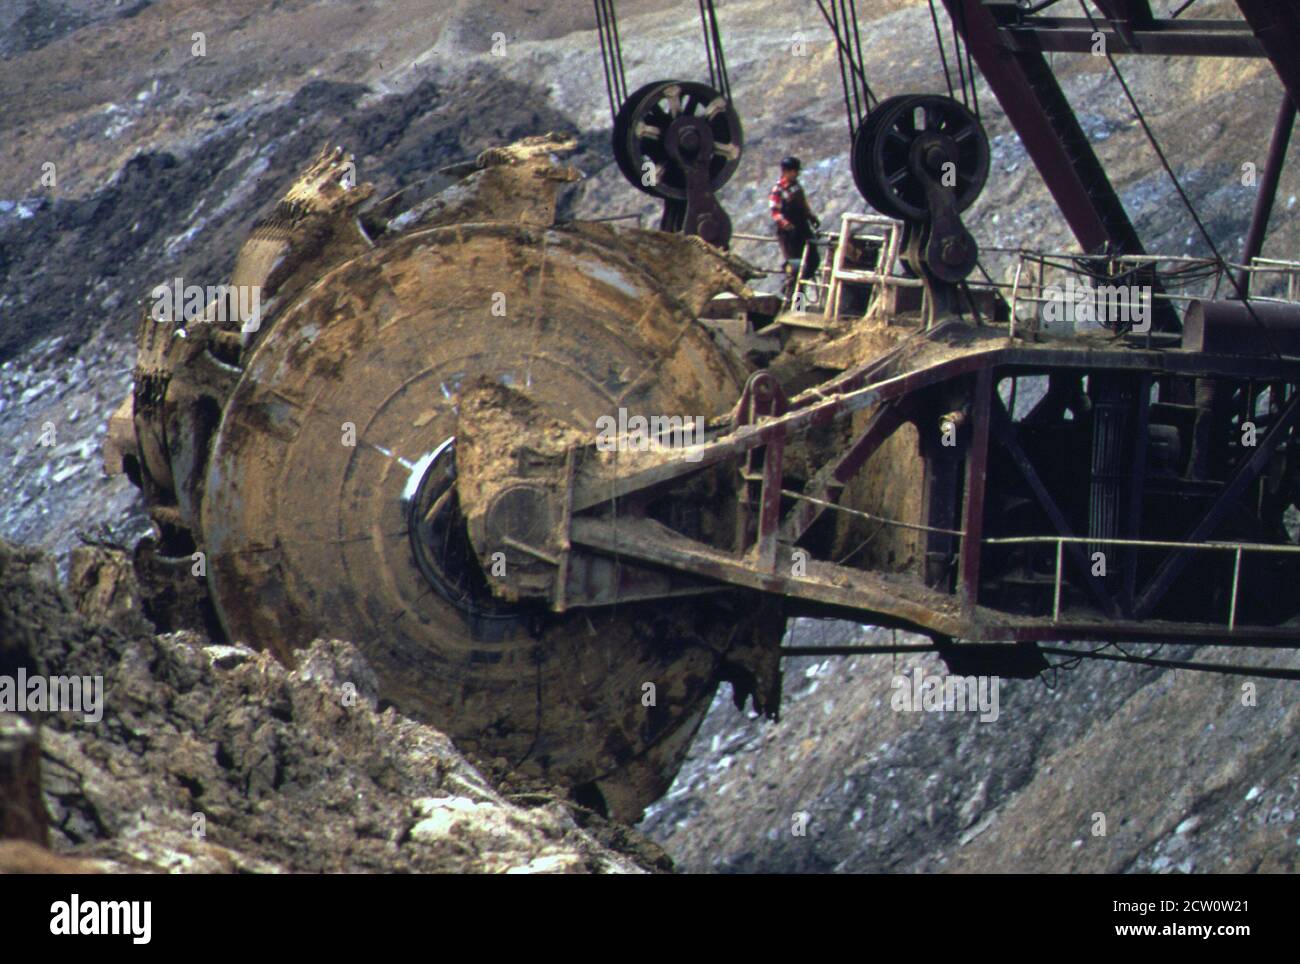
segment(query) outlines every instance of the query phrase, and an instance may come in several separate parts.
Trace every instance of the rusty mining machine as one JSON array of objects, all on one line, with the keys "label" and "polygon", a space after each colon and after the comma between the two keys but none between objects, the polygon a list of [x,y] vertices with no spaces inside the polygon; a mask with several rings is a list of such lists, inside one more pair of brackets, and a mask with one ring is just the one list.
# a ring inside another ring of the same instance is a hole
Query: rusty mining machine
[{"label": "rusty mining machine", "polygon": [[[837,617],[925,634],[952,666],[1031,675],[1069,641],[1297,645],[1295,502],[1300,498],[1300,306],[1250,291],[1300,266],[1258,258],[1300,90],[1300,15],[1289,6],[1240,0],[1241,19],[1195,20],[1155,16],[1146,0],[1097,0],[1072,18],[1040,4],[946,0],[934,24],[950,90],[877,99],[867,82],[853,0],[817,0],[838,49],[856,186],[876,213],[844,218],[820,280],[820,312],[788,311],[746,286],[756,269],[728,251],[731,223],[715,195],[739,167],[744,143],[712,2],[701,2],[709,81],[657,80],[628,93],[613,2],[595,2],[618,167],[635,186],[665,204],[658,230],[556,219],[557,193],[579,175],[558,160],[574,142],[538,135],[456,167],[453,187],[418,203],[356,183],[342,151],[322,152],[246,240],[229,283],[262,292],[260,315],[141,320],[134,392],[114,417],[109,458],[142,488],[157,531],[136,552],[160,624],[202,620],[226,638],[268,648],[285,660],[316,636],[353,640],[377,671],[384,700],[443,729],[470,751],[548,780],[616,816],[633,817],[667,788],[721,679],[768,716],[779,708],[783,630],[792,616]],[[1268,57],[1286,90],[1241,262],[1149,255],[1056,81],[1045,51],[1090,51],[1101,33],[1117,78],[1120,55]],[[982,251],[963,219],[989,174],[989,148],[974,87],[978,66],[1079,241],[1077,253],[1019,252],[1011,283],[976,277]],[[1051,273],[1099,286],[1152,295],[1146,324],[1104,313],[1102,325],[1051,323]]]}]

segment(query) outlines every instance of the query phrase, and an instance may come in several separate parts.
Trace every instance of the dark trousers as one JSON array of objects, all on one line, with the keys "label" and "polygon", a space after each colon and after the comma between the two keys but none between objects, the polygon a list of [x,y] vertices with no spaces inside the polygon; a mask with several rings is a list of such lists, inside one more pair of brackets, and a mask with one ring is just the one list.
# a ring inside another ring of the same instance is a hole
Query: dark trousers
[{"label": "dark trousers", "polygon": [[[778,232],[783,257],[786,263],[786,274],[785,294],[788,299],[796,289],[797,280],[815,278],[820,264],[820,254],[816,244],[811,243],[813,234],[807,226],[796,225],[793,230]],[[795,275],[804,256],[807,247],[807,256],[802,276],[796,280]]]}]

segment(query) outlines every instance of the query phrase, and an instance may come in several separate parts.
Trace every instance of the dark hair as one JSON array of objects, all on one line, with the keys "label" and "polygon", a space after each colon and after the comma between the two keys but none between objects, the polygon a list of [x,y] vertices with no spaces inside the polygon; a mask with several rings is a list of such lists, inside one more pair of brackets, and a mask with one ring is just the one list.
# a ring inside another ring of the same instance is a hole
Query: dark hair
[{"label": "dark hair", "polygon": [[793,170],[797,171],[801,170],[801,163],[798,157],[792,156],[786,156],[780,163],[781,170]]}]

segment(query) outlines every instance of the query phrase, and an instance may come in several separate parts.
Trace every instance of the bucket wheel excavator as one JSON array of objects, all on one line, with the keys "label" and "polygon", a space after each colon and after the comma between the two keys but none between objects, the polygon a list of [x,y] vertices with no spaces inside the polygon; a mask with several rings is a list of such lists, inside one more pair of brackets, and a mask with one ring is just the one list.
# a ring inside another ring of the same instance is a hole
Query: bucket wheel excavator
[{"label": "bucket wheel excavator", "polygon": [[[1295,306],[1203,301],[1178,319],[1166,303],[1145,334],[1122,328],[1054,339],[1008,310],[1007,291],[971,283],[981,252],[964,220],[989,174],[989,146],[975,105],[934,94],[849,98],[848,83],[866,85],[849,4],[819,4],[839,47],[852,135],[851,173],[866,202],[898,227],[897,270],[854,275],[837,255],[831,279],[869,277],[876,310],[856,317],[829,310],[812,339],[782,340],[743,317],[756,269],[727,251],[732,226],[716,195],[739,168],[744,144],[711,7],[704,18],[710,82],[660,80],[627,92],[611,3],[596,3],[609,90],[615,162],[634,187],[665,203],[659,231],[556,219],[557,192],[579,176],[560,160],[575,142],[547,134],[482,153],[444,193],[410,204],[401,193],[378,202],[340,149],[319,155],[243,244],[229,285],[195,312],[140,320],[134,391],[113,419],[109,460],[141,486],[157,530],[136,552],[154,620],[164,627],[199,623],[228,639],[271,649],[284,660],[317,637],[352,640],[376,670],[384,700],[442,729],[478,757],[571,789],[576,799],[629,820],[666,790],[721,679],[763,714],[776,715],[786,618],[833,615],[923,632],[952,664],[1036,673],[1050,640],[1206,640],[1232,645],[1296,644],[1286,593],[1239,593],[1238,582],[1280,587],[1297,572],[1282,516],[1300,492],[1292,433],[1300,414],[1300,323]],[[1079,235],[1084,272],[1130,260],[1160,285],[1038,51],[1077,41],[1082,25],[997,5],[947,0],[953,22]],[[1276,29],[1244,2],[1249,27],[1164,30],[1117,12],[1107,29],[1117,45],[1274,51],[1285,82],[1294,78]],[[1204,592],[1187,563],[1202,551],[1211,571],[1232,594]],[[1026,415],[1014,392],[1033,381],[1046,389]],[[741,317],[719,318],[717,296],[726,294]],[[1243,448],[1243,423],[1252,419],[1261,443]],[[768,353],[746,350],[762,337],[779,343]]]},{"label": "bucket wheel excavator", "polygon": [[[574,143],[546,135],[484,153],[456,188],[405,223],[380,204],[357,217],[372,189],[347,183],[350,161],[337,150],[319,156],[242,247],[230,286],[261,291],[261,317],[218,317],[217,305],[198,318],[141,321],[135,394],[117,420],[131,429],[123,466],[145,491],[159,534],[142,550],[154,592],[155,618],[166,625],[208,620],[224,637],[271,648],[283,659],[317,636],[352,640],[379,673],[384,699],[445,729],[469,751],[567,787],[613,814],[633,815],[665,790],[720,679],[730,679],[761,708],[776,702],[779,608],[741,593],[721,597],[688,587],[638,595],[620,591],[617,565],[582,575],[607,585],[611,605],[555,612],[526,590],[549,578],[552,558],[537,545],[549,498],[526,478],[610,412],[632,418],[668,412],[723,416],[743,388],[747,372],[696,320],[705,303],[721,290],[743,290],[738,261],[686,235],[555,223],[555,192],[577,174],[552,162]],[[702,483],[681,522],[703,537],[726,525],[725,492]]]}]

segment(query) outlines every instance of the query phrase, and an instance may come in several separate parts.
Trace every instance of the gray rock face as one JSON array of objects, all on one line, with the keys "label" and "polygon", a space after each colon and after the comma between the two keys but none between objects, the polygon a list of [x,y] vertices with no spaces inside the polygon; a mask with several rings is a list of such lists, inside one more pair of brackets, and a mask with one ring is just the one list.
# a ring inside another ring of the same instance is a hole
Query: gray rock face
[{"label": "gray rock face", "polygon": [[376,707],[373,676],[351,644],[319,641],[305,652],[299,669],[288,671],[267,654],[246,651],[235,661],[228,647],[207,647],[193,634],[179,633],[130,643],[108,675],[108,710],[100,732],[75,723],[51,733],[46,741],[47,791],[58,846],[74,854],[108,859],[123,867],[145,866],[176,870],[479,872],[549,870],[628,871],[636,868],[627,859],[605,851],[557,805],[530,811],[512,805],[487,784],[441,733]]},{"label": "gray rock face", "polygon": [[96,337],[77,351],[68,351],[64,337],[52,337],[28,346],[18,357],[0,363],[0,471],[5,495],[0,501],[0,537],[50,550],[66,565],[67,553],[80,544],[79,531],[129,544],[150,530],[137,491],[124,476],[105,477],[100,448],[105,435],[108,416],[130,389],[133,358],[110,338]]},{"label": "gray rock face", "polygon": [[23,840],[44,845],[47,840],[47,819],[41,795],[40,774],[40,740],[38,728],[34,723],[16,713],[0,712],[0,839]]},{"label": "gray rock face", "polygon": [[[1001,680],[997,720],[982,723],[978,713],[900,711],[891,706],[895,677],[946,672],[940,660],[930,655],[787,659],[783,715],[777,724],[736,713],[725,693],[720,693],[673,788],[639,825],[687,871],[803,872],[1124,872],[1295,871],[1300,854],[1300,764],[1294,738],[1300,715],[1295,682],[1083,662],[1033,680]],[[801,621],[791,630],[791,645],[889,642],[889,633],[845,624]],[[1288,652],[1219,653],[1167,646],[1160,657],[1300,669],[1300,655]]]}]

